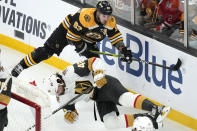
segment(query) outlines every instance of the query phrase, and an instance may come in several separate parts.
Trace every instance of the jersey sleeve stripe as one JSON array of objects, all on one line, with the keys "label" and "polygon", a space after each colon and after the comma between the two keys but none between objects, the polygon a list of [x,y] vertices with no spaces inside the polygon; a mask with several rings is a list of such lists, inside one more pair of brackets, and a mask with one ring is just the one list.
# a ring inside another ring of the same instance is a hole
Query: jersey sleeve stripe
[{"label": "jersey sleeve stripe", "polygon": [[73,41],[77,42],[81,40],[82,39],[75,39],[71,37],[69,37],[68,33],[66,36],[67,40],[68,39],[72,41]]},{"label": "jersey sleeve stripe", "polygon": [[71,24],[68,17],[69,16],[66,16],[65,21],[65,22],[69,24],[68,28]]},{"label": "jersey sleeve stripe", "polygon": [[113,45],[122,40],[124,39],[122,37],[118,39],[110,43]]},{"label": "jersey sleeve stripe", "polygon": [[62,24],[65,29],[68,30],[68,28],[63,20]]},{"label": "jersey sleeve stripe", "polygon": [[121,35],[120,31],[119,33],[115,34],[114,36],[108,37],[110,41],[111,40],[112,40],[117,37]]},{"label": "jersey sleeve stripe", "polygon": [[32,60],[31,54],[32,53],[28,54],[28,56],[30,60],[34,65],[37,64],[33,59]]},{"label": "jersey sleeve stripe", "polygon": [[24,59],[26,65],[29,67],[31,66],[28,62],[26,56]]},{"label": "jersey sleeve stripe", "polygon": [[75,34],[69,30],[68,30],[67,34],[69,34],[77,39],[80,39],[81,37],[79,35]]},{"label": "jersey sleeve stripe", "polygon": [[32,65],[30,66],[34,65],[30,60],[29,56],[28,54],[26,58],[28,63],[28,64]]},{"label": "jersey sleeve stripe", "polygon": [[120,34],[119,36],[109,41],[112,42],[113,42],[120,38],[122,38],[122,36]]}]

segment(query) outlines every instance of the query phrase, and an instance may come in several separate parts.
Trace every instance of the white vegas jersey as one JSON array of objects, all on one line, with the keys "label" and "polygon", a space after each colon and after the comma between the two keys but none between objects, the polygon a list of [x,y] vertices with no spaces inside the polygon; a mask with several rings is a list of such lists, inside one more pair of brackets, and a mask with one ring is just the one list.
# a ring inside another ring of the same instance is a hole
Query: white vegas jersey
[{"label": "white vegas jersey", "polygon": [[[105,79],[104,71],[103,66],[103,62],[100,58],[96,58],[94,57],[87,60],[74,64],[73,65],[68,67],[64,70],[62,74],[63,74],[62,77],[65,82],[66,87],[65,88],[65,92],[64,94],[59,96],[59,101],[60,105],[62,105],[64,104],[80,93],[81,93],[80,89],[77,89],[76,86],[77,84],[81,84],[85,86],[83,87],[84,89],[86,85],[90,85],[92,86],[94,85],[98,87],[101,86],[100,81],[103,83],[103,78]],[[82,100],[89,101],[91,96],[92,96],[93,91],[92,90],[89,94],[85,94],[75,101],[75,103]],[[105,82],[104,83],[105,85]]]}]

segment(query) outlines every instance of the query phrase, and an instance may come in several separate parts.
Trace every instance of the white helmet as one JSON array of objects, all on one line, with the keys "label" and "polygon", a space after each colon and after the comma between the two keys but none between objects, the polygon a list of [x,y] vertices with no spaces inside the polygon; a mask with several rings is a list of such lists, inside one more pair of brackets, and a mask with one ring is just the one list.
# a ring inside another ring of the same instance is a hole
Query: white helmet
[{"label": "white helmet", "polygon": [[57,91],[59,85],[61,85],[63,80],[58,76],[62,76],[58,74],[53,74],[49,76],[50,77],[46,79],[45,78],[43,82],[45,87],[46,87],[47,91],[48,92],[52,95],[56,95]]},{"label": "white helmet", "polygon": [[152,123],[151,119],[146,116],[140,116],[136,118],[133,123],[132,131],[153,131],[154,129],[153,123]]}]

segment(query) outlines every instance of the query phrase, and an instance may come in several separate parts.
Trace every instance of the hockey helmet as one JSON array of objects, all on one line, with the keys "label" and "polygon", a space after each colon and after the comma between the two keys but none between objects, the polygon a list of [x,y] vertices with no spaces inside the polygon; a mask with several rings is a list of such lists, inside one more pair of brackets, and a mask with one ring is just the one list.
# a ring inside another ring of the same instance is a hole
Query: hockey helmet
[{"label": "hockey helmet", "polygon": [[132,131],[153,131],[154,129],[153,123],[152,123],[151,119],[146,116],[140,116],[136,118],[133,123]]},{"label": "hockey helmet", "polygon": [[99,1],[96,6],[97,10],[101,13],[105,15],[111,15],[112,13],[112,8],[109,2],[107,1]]},{"label": "hockey helmet", "polygon": [[61,75],[57,73],[55,74],[53,74],[48,77],[50,78],[45,79],[43,82],[46,88],[47,88],[47,92],[48,92],[52,95],[56,95],[58,88],[59,85],[64,85],[65,88],[65,84],[64,80],[63,80]]}]

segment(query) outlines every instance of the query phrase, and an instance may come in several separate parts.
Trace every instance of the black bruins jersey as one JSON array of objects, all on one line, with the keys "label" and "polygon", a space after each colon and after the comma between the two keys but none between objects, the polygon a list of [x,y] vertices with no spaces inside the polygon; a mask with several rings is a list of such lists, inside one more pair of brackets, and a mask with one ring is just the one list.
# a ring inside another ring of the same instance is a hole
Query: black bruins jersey
[{"label": "black bruins jersey", "polygon": [[71,14],[67,16],[66,17],[63,21],[62,23],[63,27],[67,30],[67,34],[66,37],[67,39],[72,41],[72,43],[77,43],[81,41],[84,41],[88,43],[92,43],[99,42],[104,39],[106,35],[107,35],[112,45],[116,44],[117,42],[123,40],[122,36],[120,32],[117,28],[116,21],[114,16],[110,16],[110,17],[105,25],[102,24],[97,21],[96,16],[96,8],[82,8],[76,13],[72,15]]}]

